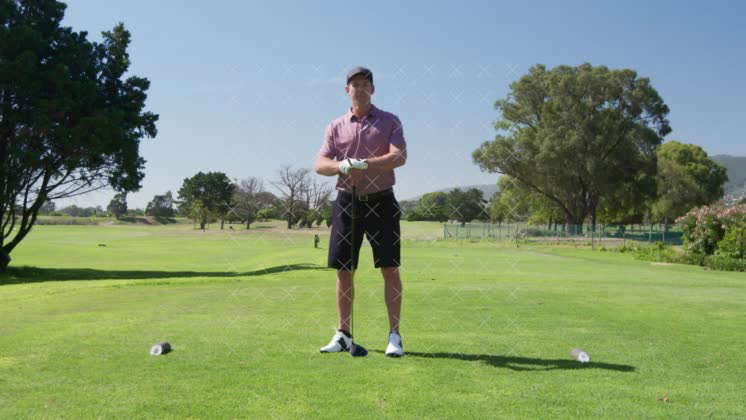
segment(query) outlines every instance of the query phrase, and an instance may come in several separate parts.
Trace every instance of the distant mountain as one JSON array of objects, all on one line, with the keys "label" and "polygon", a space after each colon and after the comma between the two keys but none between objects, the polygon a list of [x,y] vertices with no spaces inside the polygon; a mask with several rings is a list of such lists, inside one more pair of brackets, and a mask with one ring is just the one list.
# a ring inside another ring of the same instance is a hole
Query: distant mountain
[{"label": "distant mountain", "polygon": [[725,185],[726,193],[732,193],[736,190],[743,189],[746,185],[746,157],[723,155],[710,156],[712,160],[726,168],[729,180]]},{"label": "distant mountain", "polygon": [[[449,192],[457,188],[464,190],[468,190],[474,188],[481,190],[483,194],[484,199],[489,200],[494,193],[498,191],[498,188],[496,184],[490,184],[474,185],[453,187],[435,191],[432,192]],[[421,195],[409,198],[400,201],[417,201],[423,196]]]},{"label": "distant mountain", "polygon": [[725,202],[731,204],[735,203],[746,197],[746,157],[733,156],[727,155],[716,155],[711,157],[712,160],[725,167],[729,180],[725,185]]}]

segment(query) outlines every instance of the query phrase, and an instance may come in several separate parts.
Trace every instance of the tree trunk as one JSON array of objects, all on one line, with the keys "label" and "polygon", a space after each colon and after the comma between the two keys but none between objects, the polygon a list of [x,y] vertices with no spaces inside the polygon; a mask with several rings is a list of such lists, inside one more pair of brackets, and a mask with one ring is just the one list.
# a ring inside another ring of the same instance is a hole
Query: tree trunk
[{"label": "tree trunk", "polygon": [[567,226],[566,232],[571,235],[579,235],[583,233],[582,219],[577,221],[578,217],[566,211],[565,215],[565,219]]},{"label": "tree trunk", "polygon": [[220,229],[223,230],[224,230],[224,222],[225,222],[224,218],[221,218],[221,225]]},{"label": "tree trunk", "polygon": [[200,229],[204,231],[205,229],[205,223],[206,222],[202,221],[200,223]]},{"label": "tree trunk", "polygon": [[3,248],[0,248],[0,272],[2,272],[6,271],[7,267],[11,261],[11,258],[9,254],[7,254]]},{"label": "tree trunk", "polygon": [[248,230],[250,229],[250,225],[251,223],[250,219],[247,219],[246,224],[246,229]]},{"label": "tree trunk", "polygon": [[595,206],[591,214],[591,228],[592,232],[595,232],[596,230],[596,211]]}]

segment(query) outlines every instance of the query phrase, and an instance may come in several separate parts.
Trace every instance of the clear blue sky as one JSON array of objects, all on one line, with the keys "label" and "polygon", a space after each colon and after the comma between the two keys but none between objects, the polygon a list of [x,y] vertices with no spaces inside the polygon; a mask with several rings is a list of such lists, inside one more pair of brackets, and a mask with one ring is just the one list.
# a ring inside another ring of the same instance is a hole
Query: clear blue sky
[{"label": "clear blue sky", "polygon": [[[375,105],[401,116],[409,151],[409,164],[397,170],[397,196],[402,199],[445,187],[496,182],[497,175],[481,173],[471,160],[471,152],[482,142],[495,137],[491,124],[498,117],[492,103],[506,95],[509,85],[535,64],[575,66],[584,62],[616,68],[630,68],[649,79],[671,109],[669,116],[673,131],[666,139],[698,144],[711,154],[746,155],[746,137],[743,132],[746,51],[746,7],[743,3],[619,2],[532,2],[430,2],[349,2],[157,1],[130,0],[123,2],[77,0],[69,2],[64,24],[89,32],[89,39],[100,40],[100,33],[121,21],[132,33],[131,72],[152,81],[147,107],[160,115],[158,138],[142,141],[141,153],[148,162],[142,190],[127,197],[130,207],[144,207],[153,195],[178,190],[184,178],[201,171],[224,171],[230,178],[258,177],[273,181],[280,166],[311,167],[327,123],[347,110],[349,102],[343,91],[346,70],[358,64],[372,68],[376,82]],[[97,193],[56,204],[106,205],[113,192]]]}]

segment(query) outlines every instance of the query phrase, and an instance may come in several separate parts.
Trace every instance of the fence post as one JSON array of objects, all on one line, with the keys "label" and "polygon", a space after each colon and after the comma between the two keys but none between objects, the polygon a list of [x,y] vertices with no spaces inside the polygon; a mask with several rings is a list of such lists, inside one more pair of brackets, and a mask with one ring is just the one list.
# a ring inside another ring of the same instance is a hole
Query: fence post
[{"label": "fence post", "polygon": [[653,225],[651,221],[649,229],[649,242],[652,242],[652,235]]},{"label": "fence post", "polygon": [[591,240],[592,250],[596,249],[595,248],[594,243],[594,238],[595,232],[592,228],[591,233]]}]

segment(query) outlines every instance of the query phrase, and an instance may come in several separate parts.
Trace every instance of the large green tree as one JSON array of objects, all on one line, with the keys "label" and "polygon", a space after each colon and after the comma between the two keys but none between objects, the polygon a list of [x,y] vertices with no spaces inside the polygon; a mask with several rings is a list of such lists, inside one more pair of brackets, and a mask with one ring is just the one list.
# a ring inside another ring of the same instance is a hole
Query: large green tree
[{"label": "large green tree", "polygon": [[86,31],[75,32],[69,27],[61,26],[66,4],[50,0],[0,0],[0,270],[4,270],[10,261],[10,253],[24,239],[35,223],[38,212],[45,201],[74,196],[109,186],[119,192],[137,191],[144,176],[144,160],[138,153],[141,138],[156,136],[157,115],[144,111],[149,80],[135,76],[124,77],[131,65],[127,50],[131,35],[120,22],[112,31],[103,32],[103,42],[89,42]]},{"label": "large green tree", "polygon": [[638,174],[635,179],[628,182],[621,183],[618,188],[607,193],[603,198],[598,207],[598,219],[601,223],[610,224],[636,224],[645,222],[645,215],[650,213],[650,209],[656,198],[656,183],[657,171],[654,175],[648,172]]},{"label": "large green tree", "polygon": [[633,69],[611,70],[604,66],[595,67],[587,63],[576,67],[560,66],[548,70],[542,64],[531,67],[529,73],[510,85],[510,92],[506,98],[495,102],[500,118],[495,124],[498,133],[493,141],[484,142],[473,154],[473,158],[482,170],[510,175],[526,187],[546,197],[562,209],[567,224],[580,226],[589,215],[593,220],[601,200],[626,183],[634,183],[642,173],[654,175],[656,170],[655,151],[665,135],[671,131],[666,117],[669,110],[648,79],[639,77]]},{"label": "large green tree", "polygon": [[486,202],[483,197],[483,193],[480,189],[472,188],[466,191],[456,188],[447,193],[445,210],[448,215],[449,219],[455,220],[459,221],[462,225],[475,219],[486,219],[489,215],[487,208],[485,206]]},{"label": "large green tree", "polygon": [[490,219],[494,222],[518,222],[545,223],[549,224],[564,221],[564,215],[559,207],[545,196],[523,185],[518,180],[506,175],[499,177],[497,185],[499,192],[494,195],[490,203]]},{"label": "large green tree", "polygon": [[184,179],[182,186],[177,193],[181,202],[182,214],[189,214],[200,223],[200,229],[204,230],[206,223],[210,220],[211,214],[221,218],[221,230],[223,226],[223,220],[231,208],[233,196],[236,187],[224,172],[210,172],[204,173],[200,171],[192,177]]},{"label": "large green tree", "polygon": [[692,208],[710,204],[722,198],[724,191],[724,185],[727,181],[726,169],[709,158],[707,154],[700,146],[673,141],[669,141],[662,145],[657,152],[658,164],[658,174],[657,179],[658,198],[653,207],[653,216],[667,224],[684,214]]},{"label": "large green tree", "polygon": [[167,193],[162,195],[155,195],[153,199],[146,205],[145,214],[149,216],[165,218],[170,218],[175,216],[174,206],[175,202],[171,191],[167,191]]},{"label": "large green tree", "polygon": [[447,193],[443,192],[432,192],[423,195],[418,201],[414,211],[417,220],[426,220],[444,222],[448,220],[450,214],[447,203]]},{"label": "large green tree", "polygon": [[116,219],[120,219],[121,217],[127,213],[126,193],[119,193],[114,196],[110,202],[107,207],[107,211],[113,215]]}]

